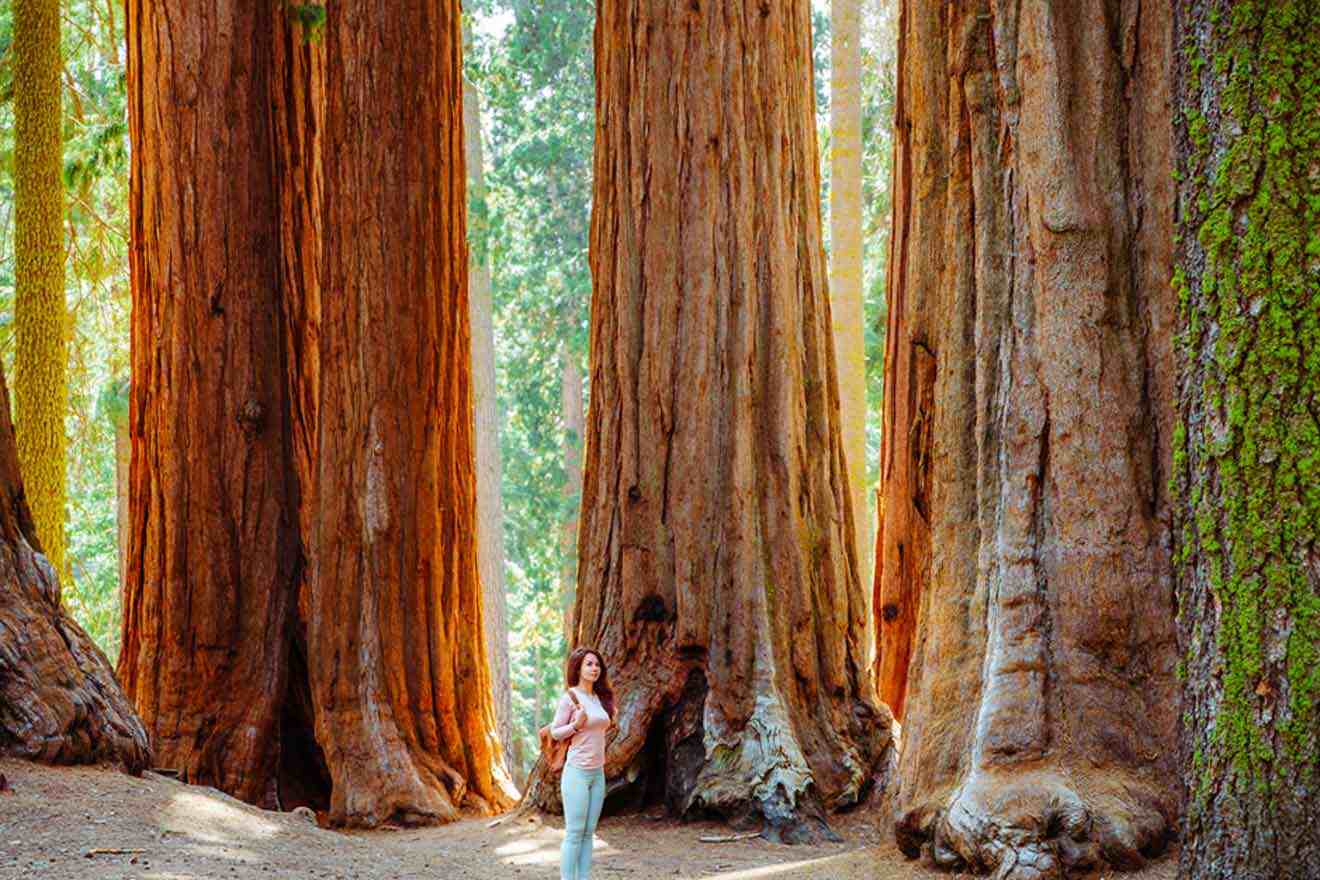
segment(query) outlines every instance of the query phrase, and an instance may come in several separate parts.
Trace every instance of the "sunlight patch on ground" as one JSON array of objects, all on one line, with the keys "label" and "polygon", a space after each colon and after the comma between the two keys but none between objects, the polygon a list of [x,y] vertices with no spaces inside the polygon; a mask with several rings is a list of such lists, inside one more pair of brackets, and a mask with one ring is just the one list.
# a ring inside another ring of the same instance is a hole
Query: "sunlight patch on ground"
[{"label": "sunlight patch on ground", "polygon": [[268,838],[282,831],[281,826],[251,811],[215,797],[193,792],[178,792],[160,811],[160,827],[166,831],[184,834],[198,840],[219,844],[228,844],[239,841]]},{"label": "sunlight patch on ground", "polygon": [[807,860],[763,866],[715,874],[702,874],[703,880],[767,880],[767,878],[775,878],[797,876],[799,872],[809,868],[816,869],[826,868],[832,864],[842,865],[847,859],[847,855],[839,855]]},{"label": "sunlight patch on ground", "polygon": [[[557,832],[552,835],[540,834],[530,837],[515,839],[497,847],[493,851],[504,863],[519,866],[554,865],[559,863],[563,836],[562,832]],[[607,843],[596,836],[593,851],[595,859],[606,858],[618,852]]]}]

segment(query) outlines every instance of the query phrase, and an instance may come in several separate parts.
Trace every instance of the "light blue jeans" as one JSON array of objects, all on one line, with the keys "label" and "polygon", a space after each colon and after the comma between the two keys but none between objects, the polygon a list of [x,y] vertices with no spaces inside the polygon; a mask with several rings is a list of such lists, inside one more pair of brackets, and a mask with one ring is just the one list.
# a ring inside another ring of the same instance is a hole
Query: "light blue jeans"
[{"label": "light blue jeans", "polygon": [[603,769],[584,770],[565,764],[561,779],[561,794],[565,820],[565,835],[561,852],[561,880],[589,880],[592,859],[593,837],[602,808],[605,794],[605,777]]}]

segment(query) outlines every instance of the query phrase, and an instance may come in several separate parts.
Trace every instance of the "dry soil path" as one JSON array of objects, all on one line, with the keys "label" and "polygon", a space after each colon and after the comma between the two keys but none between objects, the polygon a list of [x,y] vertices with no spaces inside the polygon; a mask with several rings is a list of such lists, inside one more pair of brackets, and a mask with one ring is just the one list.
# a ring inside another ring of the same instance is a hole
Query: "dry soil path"
[{"label": "dry soil path", "polygon": [[[0,760],[11,790],[0,794],[0,880],[305,880],[556,880],[561,827],[551,820],[509,818],[492,827],[488,820],[468,820],[447,827],[346,834],[325,830],[295,815],[258,810],[211,789],[186,785],[151,773],[137,779],[104,768],[50,768],[12,760]],[[790,847],[754,839],[728,843],[701,843],[700,837],[729,835],[723,826],[655,821],[638,816],[603,820],[598,835],[595,880],[697,880],[784,880],[930,880],[955,878],[905,860],[884,838],[875,817],[861,812],[838,821],[845,843]],[[1139,874],[1120,875],[1132,880],[1174,880],[1174,864],[1167,860]]]}]

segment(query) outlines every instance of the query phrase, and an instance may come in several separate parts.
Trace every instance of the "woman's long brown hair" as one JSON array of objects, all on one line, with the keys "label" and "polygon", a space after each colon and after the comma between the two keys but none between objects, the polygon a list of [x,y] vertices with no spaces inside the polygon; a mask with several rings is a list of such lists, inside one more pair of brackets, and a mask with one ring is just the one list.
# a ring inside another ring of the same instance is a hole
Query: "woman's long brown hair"
[{"label": "woman's long brown hair", "polygon": [[594,684],[594,693],[609,716],[613,720],[615,712],[614,694],[609,682],[607,666],[601,654],[593,648],[581,647],[572,652],[567,661],[566,676],[567,686],[571,688],[579,685],[581,667],[587,655],[594,655],[599,663],[601,671],[598,679]]}]

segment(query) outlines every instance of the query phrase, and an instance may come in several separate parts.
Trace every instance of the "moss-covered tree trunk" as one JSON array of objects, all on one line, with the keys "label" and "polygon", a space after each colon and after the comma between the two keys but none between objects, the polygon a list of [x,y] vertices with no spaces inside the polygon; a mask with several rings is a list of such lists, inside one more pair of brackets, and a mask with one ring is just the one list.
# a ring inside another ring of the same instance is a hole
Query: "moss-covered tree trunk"
[{"label": "moss-covered tree trunk", "polygon": [[[866,600],[851,545],[854,522],[844,463],[833,345],[821,238],[811,65],[810,4],[804,0],[781,0],[743,7],[737,16],[718,3],[675,4],[665,0],[611,0],[600,5],[596,34],[597,114],[591,248],[593,283],[590,384],[574,642],[599,646],[614,675],[618,728],[608,748],[606,770],[612,805],[663,803],[675,816],[717,814],[794,841],[822,830],[826,811],[856,803],[868,793],[891,748],[890,714],[876,701],[865,654]],[[543,807],[557,804],[555,784],[541,769],[528,795]]]},{"label": "moss-covered tree trunk", "polygon": [[65,536],[67,367],[67,322],[64,283],[64,220],[60,0],[15,0],[13,29],[15,236],[15,295],[14,304],[15,372],[14,418],[16,423],[19,461],[26,478],[33,518],[44,552],[61,578],[68,577]]},{"label": "moss-covered tree trunk", "polygon": [[115,679],[109,663],[93,641],[61,607],[56,573],[41,553],[21,478],[5,380],[0,370],[0,753],[59,763],[112,762],[138,773],[150,763],[147,733]]},{"label": "moss-covered tree trunk", "polygon": [[898,841],[911,855],[926,849],[938,863],[1027,880],[1108,865],[1131,866],[1163,848],[1178,820],[1176,647],[1168,525],[1173,396],[1171,261],[1172,205],[1170,11],[1161,4],[1044,2],[1019,6],[982,0],[952,5],[905,0],[901,5],[892,259],[890,266],[885,406],[883,585],[879,613],[887,695],[905,686]]},{"label": "moss-covered tree trunk", "polygon": [[462,806],[489,811],[512,801],[500,755],[487,673],[476,549],[458,5],[447,0],[332,7],[327,21],[306,10],[223,2],[182,17],[138,0],[130,4],[130,123],[133,134],[133,531],[121,672],[157,741],[163,764],[260,804],[324,808],[334,824],[358,825],[453,820]]},{"label": "moss-covered tree trunk", "polygon": [[1179,619],[1185,658],[1183,767],[1189,796],[1181,875],[1199,880],[1299,880],[1320,877],[1320,118],[1320,4],[1271,0],[1179,2],[1177,40],[1179,177],[1177,274],[1180,423],[1175,454]]}]

